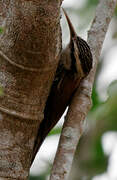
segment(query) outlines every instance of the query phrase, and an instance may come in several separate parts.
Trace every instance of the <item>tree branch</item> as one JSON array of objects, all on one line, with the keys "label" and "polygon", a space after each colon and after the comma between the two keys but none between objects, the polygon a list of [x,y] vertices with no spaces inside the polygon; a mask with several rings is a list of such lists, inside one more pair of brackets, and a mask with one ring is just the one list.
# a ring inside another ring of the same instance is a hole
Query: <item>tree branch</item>
[{"label": "tree branch", "polygon": [[62,132],[60,139],[59,145],[56,156],[54,162],[50,180],[67,180],[68,178],[72,163],[73,158],[76,148],[78,142],[83,132],[83,126],[84,120],[91,106],[91,96],[94,79],[97,65],[102,47],[103,43],[108,27],[109,24],[113,15],[115,7],[117,3],[117,0],[100,0],[100,1],[96,9],[96,13],[90,30],[88,33],[88,43],[90,46],[93,55],[94,65],[93,63],[93,68],[88,76],[81,82],[80,86],[75,94],[73,98],[67,114],[65,118],[65,122],[63,127]]}]

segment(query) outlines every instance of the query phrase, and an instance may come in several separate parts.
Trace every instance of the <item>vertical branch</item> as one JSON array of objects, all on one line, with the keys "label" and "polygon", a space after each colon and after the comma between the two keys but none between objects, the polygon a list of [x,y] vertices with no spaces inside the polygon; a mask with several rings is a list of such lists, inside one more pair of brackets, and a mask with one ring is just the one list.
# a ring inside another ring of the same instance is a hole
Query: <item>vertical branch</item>
[{"label": "vertical branch", "polygon": [[109,24],[113,15],[115,7],[117,3],[117,0],[100,0],[100,1],[96,9],[96,13],[90,30],[88,33],[88,42],[91,48],[92,53],[93,55],[94,65],[92,70],[88,76],[81,83],[79,88],[75,94],[72,100],[72,102],[68,110],[68,112],[65,118],[65,122],[63,127],[62,132],[60,139],[59,145],[56,156],[54,162],[50,180],[67,180],[68,178],[72,163],[73,158],[76,148],[78,142],[83,131],[83,123],[86,116],[91,106],[91,96],[93,83],[97,65],[102,47],[103,43],[108,27]]}]

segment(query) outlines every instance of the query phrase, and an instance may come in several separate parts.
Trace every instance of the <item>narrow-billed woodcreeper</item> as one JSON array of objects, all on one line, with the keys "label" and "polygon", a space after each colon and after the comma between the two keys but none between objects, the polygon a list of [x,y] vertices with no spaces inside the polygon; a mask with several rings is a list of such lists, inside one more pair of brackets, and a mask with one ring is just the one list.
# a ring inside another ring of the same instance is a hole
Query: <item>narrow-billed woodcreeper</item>
[{"label": "narrow-billed woodcreeper", "polygon": [[90,71],[92,67],[92,60],[93,62],[91,51],[86,41],[85,41],[77,35],[69,18],[64,9],[63,10],[65,15],[69,26],[70,34],[70,42],[65,49],[65,50],[62,51],[60,60],[56,73],[54,81],[52,85],[50,93],[46,103],[46,105],[44,113],[44,119],[40,124],[38,132],[33,151],[32,161],[33,163],[34,158],[40,147],[45,138],[50,131],[56,124],[59,120],[63,114],[67,106],[69,105],[75,91],[78,87],[81,80],[86,76],[87,76]]}]

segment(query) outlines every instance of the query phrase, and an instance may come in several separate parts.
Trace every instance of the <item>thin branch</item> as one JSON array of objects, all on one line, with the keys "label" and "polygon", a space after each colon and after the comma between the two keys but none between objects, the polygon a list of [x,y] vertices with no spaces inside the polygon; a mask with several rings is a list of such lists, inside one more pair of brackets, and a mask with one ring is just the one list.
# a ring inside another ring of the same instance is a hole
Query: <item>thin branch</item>
[{"label": "thin branch", "polygon": [[91,96],[93,83],[97,65],[104,40],[108,27],[113,15],[117,2],[117,0],[100,0],[100,1],[96,9],[96,13],[90,30],[88,33],[88,44],[90,45],[93,56],[94,64],[93,63],[93,68],[89,75],[84,79],[80,85],[80,86],[73,98],[67,114],[65,118],[65,122],[63,127],[62,132],[60,139],[59,145],[55,159],[51,175],[50,180],[67,180],[69,175],[69,174],[72,164],[73,159],[77,144],[83,132],[83,128],[84,120],[91,106]]}]

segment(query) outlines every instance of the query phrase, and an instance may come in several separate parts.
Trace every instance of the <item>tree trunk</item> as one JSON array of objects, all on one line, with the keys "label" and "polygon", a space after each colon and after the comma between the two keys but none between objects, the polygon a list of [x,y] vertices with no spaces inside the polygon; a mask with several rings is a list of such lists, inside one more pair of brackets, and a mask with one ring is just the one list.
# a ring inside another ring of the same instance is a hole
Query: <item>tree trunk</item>
[{"label": "tree trunk", "polygon": [[43,118],[43,113],[47,97],[49,93],[50,87],[54,77],[60,54],[61,48],[60,12],[61,0],[56,1],[52,0],[48,2],[45,0],[34,0],[30,1],[24,0],[4,0],[0,2],[0,25],[3,29],[3,32],[0,36],[0,84],[3,89],[3,96],[0,96],[0,177],[8,179],[22,179],[24,180],[28,178],[33,147],[39,125]]}]

